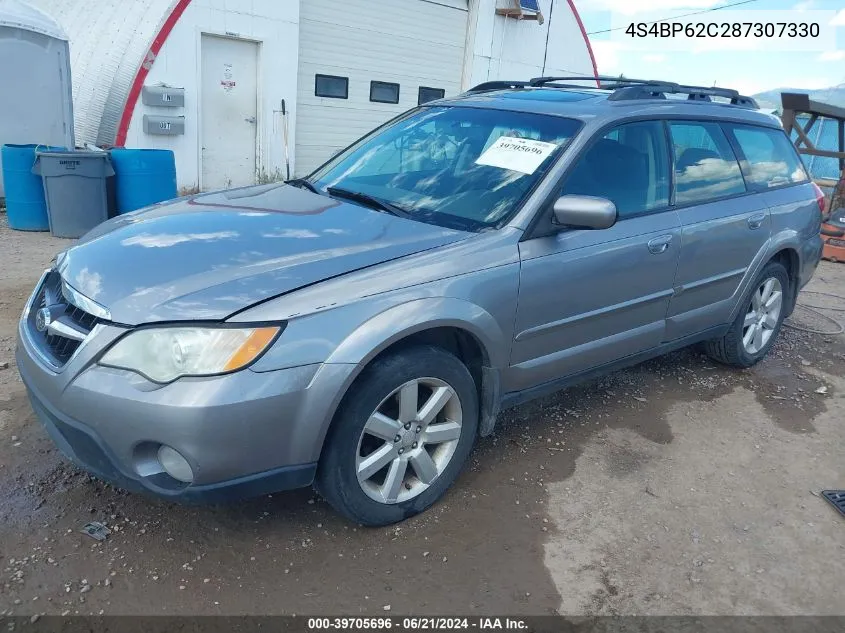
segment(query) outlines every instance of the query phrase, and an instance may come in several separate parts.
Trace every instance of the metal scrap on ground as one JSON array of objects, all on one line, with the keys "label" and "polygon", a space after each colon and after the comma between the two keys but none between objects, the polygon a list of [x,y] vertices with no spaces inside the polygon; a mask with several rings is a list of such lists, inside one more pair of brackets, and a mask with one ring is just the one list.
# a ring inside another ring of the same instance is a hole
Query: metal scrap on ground
[{"label": "metal scrap on ground", "polygon": [[845,517],[845,490],[830,490],[822,492],[823,497],[829,502]]},{"label": "metal scrap on ground", "polygon": [[105,541],[112,531],[105,525],[99,522],[93,522],[84,526],[81,532],[98,541]]}]

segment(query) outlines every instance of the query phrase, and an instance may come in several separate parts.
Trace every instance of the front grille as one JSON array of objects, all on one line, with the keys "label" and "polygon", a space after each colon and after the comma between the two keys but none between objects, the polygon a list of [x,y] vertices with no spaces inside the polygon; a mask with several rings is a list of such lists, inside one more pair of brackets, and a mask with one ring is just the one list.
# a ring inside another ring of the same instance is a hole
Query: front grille
[{"label": "front grille", "polygon": [[99,318],[70,303],[63,293],[61,276],[55,271],[50,271],[37,291],[27,318],[27,327],[33,341],[54,366],[62,367],[71,359],[83,342],[49,330],[39,331],[37,325],[37,314],[43,308],[48,308],[53,320],[60,319],[85,336],[100,322]]}]

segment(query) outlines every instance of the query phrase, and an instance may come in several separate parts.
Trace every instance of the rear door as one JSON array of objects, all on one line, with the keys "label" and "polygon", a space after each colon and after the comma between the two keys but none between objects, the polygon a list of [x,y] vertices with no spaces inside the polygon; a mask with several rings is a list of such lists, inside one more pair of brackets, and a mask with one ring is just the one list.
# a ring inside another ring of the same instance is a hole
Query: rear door
[{"label": "rear door", "polygon": [[523,241],[520,245],[521,280],[508,388],[518,391],[590,369],[656,347],[664,340],[665,320],[680,252],[680,221],[677,212],[669,207],[669,155],[661,122],[645,121],[620,125],[597,138],[580,157],[562,183],[561,195],[576,194],[610,198],[616,205],[620,219],[614,227],[604,230],[565,229],[558,233]]},{"label": "rear door", "polygon": [[747,187],[737,156],[721,125],[716,122],[692,121],[670,121],[668,125],[674,158],[674,200],[682,225],[682,250],[675,281],[675,295],[671,301],[667,318],[667,340],[676,340],[728,322],[741,290],[741,282],[749,271],[754,269],[771,235],[771,218],[764,196]]},{"label": "rear door", "polygon": [[[806,245],[807,252],[801,253],[801,259],[813,260],[813,246],[806,243],[819,234],[820,217],[817,201],[806,170],[794,146],[782,129],[744,124],[726,124],[724,129],[737,150],[747,185],[753,191],[761,192],[770,211],[773,239],[785,235],[798,233],[799,240]],[[815,267],[803,267],[805,275]],[[796,280],[800,283],[807,281],[807,277]]]}]

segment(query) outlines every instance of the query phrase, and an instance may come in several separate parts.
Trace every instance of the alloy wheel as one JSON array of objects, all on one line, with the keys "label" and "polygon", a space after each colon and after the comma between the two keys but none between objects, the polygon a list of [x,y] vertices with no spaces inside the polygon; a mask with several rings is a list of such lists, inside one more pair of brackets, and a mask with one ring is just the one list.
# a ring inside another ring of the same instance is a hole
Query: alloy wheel
[{"label": "alloy wheel", "polygon": [[361,488],[370,498],[380,503],[395,504],[410,500],[428,489],[447,467],[455,452],[462,433],[462,409],[459,397],[453,388],[444,381],[434,378],[420,378],[406,382],[387,396],[370,416],[359,439],[356,455],[356,473]]},{"label": "alloy wheel", "polygon": [[779,279],[772,277],[765,280],[752,295],[751,303],[743,323],[743,345],[746,352],[752,355],[759,353],[769,342],[778,325],[783,305],[783,289]]}]

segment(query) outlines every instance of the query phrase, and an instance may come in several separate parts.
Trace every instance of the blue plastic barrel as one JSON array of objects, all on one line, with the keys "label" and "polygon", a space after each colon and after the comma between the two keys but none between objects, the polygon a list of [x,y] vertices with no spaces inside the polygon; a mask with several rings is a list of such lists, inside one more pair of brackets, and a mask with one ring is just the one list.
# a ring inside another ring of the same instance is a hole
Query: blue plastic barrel
[{"label": "blue plastic barrel", "polygon": [[111,150],[111,160],[115,173],[116,205],[118,213],[126,213],[177,197],[177,184],[174,152],[167,150],[141,149],[129,149],[118,148]]},{"label": "blue plastic barrel", "polygon": [[12,229],[26,231],[49,231],[49,220],[42,179],[32,171],[36,158],[36,149],[43,151],[56,151],[62,148],[31,145],[8,145],[2,146],[2,169],[7,211],[8,224]]}]

